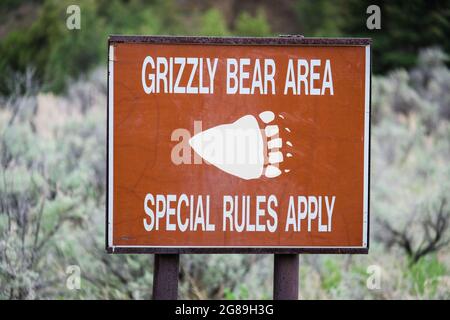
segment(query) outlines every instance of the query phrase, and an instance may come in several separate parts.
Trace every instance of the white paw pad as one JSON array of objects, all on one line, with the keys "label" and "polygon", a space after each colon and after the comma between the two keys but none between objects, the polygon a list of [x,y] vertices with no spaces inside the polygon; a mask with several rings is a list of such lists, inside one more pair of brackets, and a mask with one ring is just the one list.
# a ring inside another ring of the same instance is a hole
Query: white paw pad
[{"label": "white paw pad", "polygon": [[[198,133],[188,141],[193,150],[209,163],[215,166],[221,170],[230,174],[246,180],[257,179],[261,177],[272,178],[279,177],[282,173],[280,166],[284,161],[286,157],[292,157],[291,153],[284,154],[283,140],[281,136],[280,128],[275,119],[275,114],[271,111],[264,111],[258,115],[258,118],[252,115],[243,116],[232,123],[219,125]],[[288,128],[284,128],[283,133],[288,134],[292,131]],[[292,144],[287,140],[286,145],[292,148]],[[285,119],[280,114],[281,122]],[[288,168],[284,172],[291,172]]]}]

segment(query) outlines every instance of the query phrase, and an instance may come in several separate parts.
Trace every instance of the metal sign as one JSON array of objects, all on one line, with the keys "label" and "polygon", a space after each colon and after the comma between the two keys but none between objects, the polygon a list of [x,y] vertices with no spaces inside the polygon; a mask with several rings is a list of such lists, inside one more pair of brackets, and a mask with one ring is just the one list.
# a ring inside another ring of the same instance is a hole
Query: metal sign
[{"label": "metal sign", "polygon": [[370,39],[321,39],[296,37],[264,38],[150,37],[112,36],[109,41],[108,88],[108,179],[106,245],[108,252],[185,253],[189,252],[318,253],[368,253],[369,196],[370,90]]}]

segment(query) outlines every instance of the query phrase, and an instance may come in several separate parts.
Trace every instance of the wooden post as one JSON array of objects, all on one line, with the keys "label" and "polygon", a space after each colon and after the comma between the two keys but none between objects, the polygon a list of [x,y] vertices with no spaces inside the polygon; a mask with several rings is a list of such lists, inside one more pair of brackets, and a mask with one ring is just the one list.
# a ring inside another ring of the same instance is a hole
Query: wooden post
[{"label": "wooden post", "polygon": [[154,266],[153,283],[153,300],[176,300],[178,296],[178,284],[179,262],[179,254],[155,254]]},{"label": "wooden post", "polygon": [[298,254],[274,254],[274,272],[273,295],[274,300],[298,300],[299,288],[299,258]]}]

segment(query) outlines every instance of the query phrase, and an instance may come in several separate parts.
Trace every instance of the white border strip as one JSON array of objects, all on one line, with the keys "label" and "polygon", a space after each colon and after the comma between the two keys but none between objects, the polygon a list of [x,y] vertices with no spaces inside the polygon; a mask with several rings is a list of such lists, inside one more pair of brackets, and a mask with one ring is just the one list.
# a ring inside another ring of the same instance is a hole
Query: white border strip
[{"label": "white border strip", "polygon": [[113,122],[114,114],[114,46],[110,44],[109,49],[109,59],[108,63],[109,69],[108,81],[109,87],[108,103],[109,127],[108,138],[109,136],[108,144],[109,148],[108,157],[108,246],[113,248],[113,204],[114,192],[113,188],[114,184],[113,177],[113,172],[114,170],[113,163],[114,131]]},{"label": "white border strip", "polygon": [[369,146],[370,134],[369,130],[370,124],[370,72],[371,74],[370,61],[371,61],[370,57],[371,49],[369,44],[365,48],[365,103],[364,126],[364,169],[363,212],[363,247],[368,247],[368,229],[369,219],[368,215],[369,205]]},{"label": "white border strip", "polygon": [[231,249],[236,248],[272,248],[287,249],[291,248],[302,249],[364,249],[368,247],[368,227],[369,219],[368,215],[369,203],[369,145],[370,107],[370,45],[365,46],[365,102],[364,125],[364,170],[363,203],[363,242],[362,246],[274,246],[181,246],[183,245],[171,246],[141,245],[124,245],[114,246],[113,243],[113,160],[113,136],[114,132],[113,128],[114,104],[114,85],[114,46],[110,44],[109,51],[109,77],[108,75],[109,91],[108,101],[109,109],[109,130],[108,134],[109,138],[108,171],[109,182],[108,189],[109,196],[108,209],[108,246],[114,252],[114,248],[227,248]]}]

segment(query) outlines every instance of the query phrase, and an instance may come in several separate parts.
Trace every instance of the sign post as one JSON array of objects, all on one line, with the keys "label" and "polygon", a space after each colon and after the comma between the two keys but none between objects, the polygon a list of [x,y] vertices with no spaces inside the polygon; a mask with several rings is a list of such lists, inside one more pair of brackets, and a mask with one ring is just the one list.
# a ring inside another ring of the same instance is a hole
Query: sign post
[{"label": "sign post", "polygon": [[368,253],[369,207],[370,107],[370,39],[329,39],[294,37],[254,38],[111,36],[109,42],[108,85],[108,111],[106,248],[109,253],[155,253],[154,299],[176,298],[179,254],[188,253],[274,253],[274,299],[298,299],[298,253]]},{"label": "sign post", "polygon": [[154,300],[176,300],[178,295],[178,284],[179,262],[179,254],[155,254],[154,259],[153,289],[153,296],[152,294]]},{"label": "sign post", "polygon": [[273,298],[276,300],[297,300],[299,296],[299,254],[274,254],[274,270],[273,293]]}]

